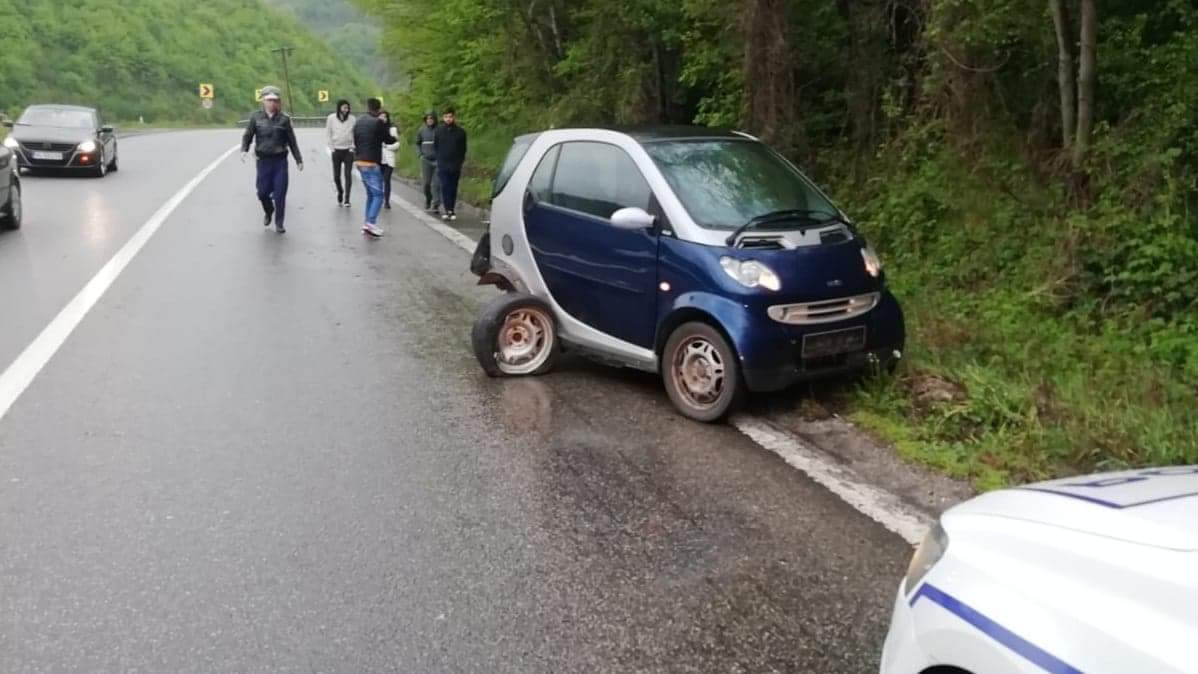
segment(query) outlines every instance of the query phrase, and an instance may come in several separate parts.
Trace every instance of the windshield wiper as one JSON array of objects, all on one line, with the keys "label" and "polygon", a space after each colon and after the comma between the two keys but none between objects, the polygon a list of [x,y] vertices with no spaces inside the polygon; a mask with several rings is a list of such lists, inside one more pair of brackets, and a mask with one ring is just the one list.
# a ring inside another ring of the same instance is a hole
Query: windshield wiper
[{"label": "windshield wiper", "polygon": [[[733,246],[740,235],[752,228],[768,224],[792,220],[799,220],[804,221],[814,226],[819,226],[836,222],[845,222],[840,213],[830,213],[826,211],[807,209],[783,209],[756,216],[737,228],[726,240],[727,246]],[[799,232],[805,233],[807,227],[802,227]],[[827,216],[819,219],[815,216]]]}]

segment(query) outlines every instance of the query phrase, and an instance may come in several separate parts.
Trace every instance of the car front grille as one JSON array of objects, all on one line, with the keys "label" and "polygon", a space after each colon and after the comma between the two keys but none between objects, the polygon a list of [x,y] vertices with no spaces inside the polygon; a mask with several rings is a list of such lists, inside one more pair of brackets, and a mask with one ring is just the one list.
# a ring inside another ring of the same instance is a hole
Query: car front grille
[{"label": "car front grille", "polygon": [[768,315],[777,322],[795,325],[810,325],[828,323],[853,318],[864,314],[876,307],[880,299],[879,291],[865,294],[806,303],[773,306],[768,309]]},{"label": "car front grille", "polygon": [[76,149],[76,144],[64,143],[57,143],[36,141],[34,142],[23,141],[19,143],[25,152],[40,151],[46,151],[68,153],[72,152]]}]

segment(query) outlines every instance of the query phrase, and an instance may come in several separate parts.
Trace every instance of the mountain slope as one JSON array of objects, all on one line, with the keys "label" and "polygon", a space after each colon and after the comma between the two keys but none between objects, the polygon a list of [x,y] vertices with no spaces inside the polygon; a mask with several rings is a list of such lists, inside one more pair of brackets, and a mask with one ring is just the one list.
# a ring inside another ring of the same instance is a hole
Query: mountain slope
[{"label": "mountain slope", "polygon": [[[317,89],[328,89],[333,100],[343,96],[355,101],[377,92],[374,85],[312,33],[291,18],[255,0],[125,0],[119,4],[106,0],[77,0],[71,4],[40,0],[0,0],[0,109],[13,115],[29,103],[62,102],[98,105],[109,119],[133,120],[143,116],[146,121],[225,122],[242,116],[255,106],[254,90],[266,83],[284,84],[280,58],[271,49],[284,44],[295,47],[288,64],[297,115],[329,107],[317,103]],[[201,109],[197,89],[200,82],[215,84],[216,97],[211,111]]]},{"label": "mountain slope", "polygon": [[325,40],[337,54],[383,85],[392,85],[394,78],[380,46],[382,30],[378,20],[365,15],[348,0],[266,0],[267,4],[271,5],[291,14],[301,23]]}]

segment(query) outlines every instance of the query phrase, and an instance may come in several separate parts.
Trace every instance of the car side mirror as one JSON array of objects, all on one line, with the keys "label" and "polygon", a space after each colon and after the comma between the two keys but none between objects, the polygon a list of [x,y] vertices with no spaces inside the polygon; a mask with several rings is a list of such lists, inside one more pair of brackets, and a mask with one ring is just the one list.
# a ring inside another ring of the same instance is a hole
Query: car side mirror
[{"label": "car side mirror", "polygon": [[104,133],[113,133],[115,129],[111,126],[104,126],[102,127],[101,128],[101,132]]},{"label": "car side mirror", "polygon": [[634,207],[632,208],[622,208],[613,213],[610,219],[613,226],[619,229],[632,230],[648,229],[654,226],[656,222],[656,218],[643,209]]}]

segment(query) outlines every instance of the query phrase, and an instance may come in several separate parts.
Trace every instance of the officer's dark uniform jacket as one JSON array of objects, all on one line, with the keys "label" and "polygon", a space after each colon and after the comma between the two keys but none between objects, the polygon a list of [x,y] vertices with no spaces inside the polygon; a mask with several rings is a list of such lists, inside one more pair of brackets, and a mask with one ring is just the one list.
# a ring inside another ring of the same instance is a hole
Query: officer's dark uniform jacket
[{"label": "officer's dark uniform jacket", "polygon": [[286,155],[289,149],[297,163],[303,163],[290,117],[281,111],[272,118],[263,110],[257,110],[250,117],[242,139],[242,152],[248,152],[251,142],[255,142],[255,155],[260,158],[275,158]]}]

